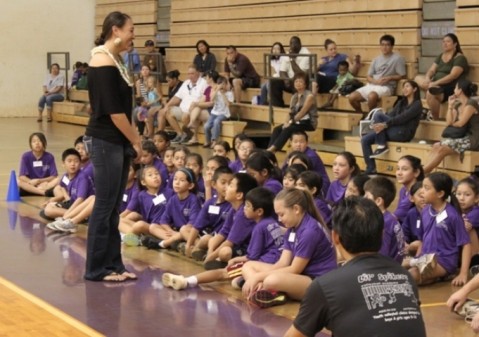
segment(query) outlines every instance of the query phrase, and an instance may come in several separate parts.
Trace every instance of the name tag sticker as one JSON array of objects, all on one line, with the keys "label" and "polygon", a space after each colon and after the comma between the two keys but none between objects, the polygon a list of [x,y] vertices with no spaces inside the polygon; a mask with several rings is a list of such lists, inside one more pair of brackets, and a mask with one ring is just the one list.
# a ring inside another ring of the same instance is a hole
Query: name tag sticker
[{"label": "name tag sticker", "polygon": [[211,205],[210,205],[208,209],[208,213],[211,214],[219,214],[220,212],[220,208],[219,206]]},{"label": "name tag sticker", "polygon": [[33,163],[33,167],[42,167],[43,165],[43,164],[41,160],[39,161],[34,161]]},{"label": "name tag sticker", "polygon": [[165,196],[162,194],[161,194],[157,196],[153,199],[153,203],[155,206],[162,203],[166,201]]},{"label": "name tag sticker", "polygon": [[67,176],[63,176],[62,181],[64,184],[68,186],[70,182],[70,180]]},{"label": "name tag sticker", "polygon": [[417,219],[416,223],[416,227],[418,230],[421,226],[421,220],[419,219]]},{"label": "name tag sticker", "polygon": [[124,194],[123,197],[122,201],[123,199],[123,202],[127,202],[128,198],[128,194]]},{"label": "name tag sticker", "polygon": [[288,240],[288,242],[295,242],[295,237],[297,235],[293,232],[292,231],[289,235]]},{"label": "name tag sticker", "polygon": [[436,222],[439,223],[445,220],[448,216],[446,210],[442,211],[441,213],[437,215]]}]

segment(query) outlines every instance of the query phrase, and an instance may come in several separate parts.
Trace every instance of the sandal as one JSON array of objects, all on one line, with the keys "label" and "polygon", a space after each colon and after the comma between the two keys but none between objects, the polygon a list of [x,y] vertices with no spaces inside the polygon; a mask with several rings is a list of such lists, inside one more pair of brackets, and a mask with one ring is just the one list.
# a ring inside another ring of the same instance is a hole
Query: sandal
[{"label": "sandal", "polygon": [[126,270],[124,272],[119,275],[126,278],[126,280],[136,280],[138,279],[137,275]]},{"label": "sandal", "polygon": [[101,279],[101,281],[106,282],[110,282],[115,283],[124,282],[128,280],[128,278],[122,274],[121,275],[113,272],[105,276]]},{"label": "sandal", "polygon": [[48,117],[47,120],[48,123],[52,122],[54,120],[50,117]]},{"label": "sandal", "polygon": [[194,146],[199,145],[199,142],[197,140],[193,139],[189,140],[188,142],[184,143],[184,145],[189,146]]}]

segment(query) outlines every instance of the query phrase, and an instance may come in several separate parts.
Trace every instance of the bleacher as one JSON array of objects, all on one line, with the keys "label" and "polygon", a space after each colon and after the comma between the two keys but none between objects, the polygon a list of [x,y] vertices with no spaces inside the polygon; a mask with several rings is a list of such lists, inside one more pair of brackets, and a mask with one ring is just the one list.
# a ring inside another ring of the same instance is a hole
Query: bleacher
[{"label": "bleacher", "polygon": [[[212,47],[210,51],[216,55],[218,72],[223,72],[226,45],[234,45],[252,61],[260,75],[264,75],[263,54],[268,53],[273,42],[280,41],[286,46],[291,35],[299,35],[304,46],[319,57],[325,54],[323,43],[326,38],[332,38],[338,45],[338,52],[348,54],[351,59],[359,53],[362,65],[358,75],[359,79],[365,80],[369,64],[379,53],[379,38],[385,34],[392,34],[396,40],[394,51],[400,53],[406,60],[408,78],[412,79],[418,74],[422,40],[423,6],[431,2],[426,0],[380,1],[346,0],[304,0],[300,1],[284,0],[206,0],[201,2],[190,0],[172,0],[171,4],[170,47],[166,49],[166,64],[168,70],[177,69],[184,75],[196,52],[194,45],[200,39],[205,39]],[[363,163],[357,128],[362,115],[353,112],[346,97],[340,97],[329,111],[320,111],[317,131],[310,133],[311,143],[322,157],[326,165],[331,164],[337,152],[344,149],[352,152]],[[242,103],[232,106],[232,120],[223,123],[222,138],[230,142],[236,133],[244,131],[248,134],[270,136],[272,127],[285,121],[286,109],[274,108],[272,114],[268,107],[251,105],[252,98],[259,94],[259,89],[247,89],[242,96]],[[101,19],[112,9],[124,11],[131,15],[135,23],[136,46],[143,46],[144,41],[153,36],[154,25],[153,16],[161,14],[158,5],[162,1],[97,0],[96,32],[100,31]],[[479,82],[479,56],[477,44],[479,40],[479,0],[457,0],[455,14],[456,32],[471,66],[469,77],[473,82]],[[381,160],[377,160],[378,172],[394,176],[396,160],[405,153],[416,155],[426,161],[432,142],[438,140],[445,124],[440,121],[430,122],[422,121],[414,141],[410,143],[390,143],[391,151]],[[58,121],[85,125],[88,116],[85,109],[88,103],[88,95],[84,92],[70,92],[70,102],[54,103],[54,118]],[[475,171],[479,157],[468,151],[462,164],[456,155],[448,157],[439,167],[457,178]],[[385,110],[392,107],[398,96],[382,98],[381,105]],[[318,104],[325,103],[326,95],[318,95]],[[284,94],[285,102],[289,102],[290,94]],[[418,140],[425,140],[429,144],[419,144]],[[363,111],[367,112],[367,105],[363,104]],[[400,84],[396,95],[401,95]],[[440,115],[444,117],[446,105]],[[200,133],[200,142],[204,139]]]}]

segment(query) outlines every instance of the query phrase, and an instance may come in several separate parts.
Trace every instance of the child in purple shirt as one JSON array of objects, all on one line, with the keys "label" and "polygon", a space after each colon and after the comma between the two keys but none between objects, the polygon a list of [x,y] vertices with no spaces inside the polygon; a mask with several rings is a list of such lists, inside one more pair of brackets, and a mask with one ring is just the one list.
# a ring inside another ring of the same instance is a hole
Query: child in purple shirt
[{"label": "child in purple shirt", "polygon": [[159,221],[150,226],[149,231],[154,238],[150,238],[145,245],[149,248],[168,248],[174,243],[185,240],[180,231],[181,227],[194,224],[201,207],[200,201],[196,195],[196,183],[194,174],[189,168],[180,168],[175,172],[173,182],[173,190],[175,193],[167,202],[166,208]]},{"label": "child in purple shirt", "polygon": [[205,185],[204,180],[202,175],[203,165],[203,160],[200,154],[196,153],[189,153],[186,158],[186,163],[185,167],[189,168],[194,172],[197,186],[197,195],[203,205],[205,199]]},{"label": "child in purple shirt", "polygon": [[384,229],[381,249],[379,251],[380,254],[387,256],[401,264],[404,256],[404,246],[405,248],[404,236],[401,225],[397,220],[394,215],[390,213],[387,209],[395,199],[396,191],[394,183],[386,177],[379,176],[371,179],[366,182],[364,187],[365,193],[365,197],[375,202],[383,214],[384,220]]},{"label": "child in purple shirt", "polygon": [[253,189],[247,194],[244,209],[245,217],[256,222],[247,251],[246,255],[233,258],[228,261],[228,266],[222,269],[210,270],[193,276],[187,277],[165,273],[162,279],[165,286],[179,290],[188,287],[193,287],[199,284],[241,277],[242,267],[247,261],[260,261],[272,264],[276,262],[280,256],[280,250],[283,244],[283,238],[279,224],[270,216],[273,214],[273,202],[274,196],[272,192],[262,187],[258,187]]},{"label": "child in purple shirt", "polygon": [[324,199],[321,195],[322,178],[317,172],[311,171],[306,171],[300,174],[296,184],[296,188],[310,192],[314,199],[315,205],[327,226],[331,229],[331,224],[332,210],[330,206]]},{"label": "child in purple shirt", "polygon": [[254,142],[251,139],[247,138],[242,140],[241,141],[237,150],[237,157],[235,161],[231,162],[229,166],[231,170],[235,173],[241,172],[242,173],[246,172],[246,161],[248,160],[250,153],[254,150],[255,146]]},{"label": "child in purple shirt", "polygon": [[254,177],[259,185],[269,189],[271,191],[276,195],[280,191],[284,188],[281,183],[278,179],[281,177],[277,177],[275,168],[273,164],[270,160],[264,153],[260,152],[255,152],[251,154],[246,163],[246,169],[247,173]]},{"label": "child in purple shirt", "polygon": [[167,183],[168,188],[173,189],[173,181],[175,173],[178,169],[183,168],[185,167],[186,163],[186,158],[189,153],[190,155],[190,150],[185,146],[181,145],[174,147],[173,154],[173,160],[174,170],[171,172],[169,172],[168,185]]},{"label": "child in purple shirt", "polygon": [[[204,178],[205,194],[205,200],[208,200],[218,193],[212,185],[212,179],[215,172],[219,167],[228,167],[229,164],[225,157],[215,155],[209,158],[206,163],[205,174]],[[232,173],[231,169],[230,170]]]},{"label": "child in purple shirt", "polygon": [[407,213],[413,206],[413,204],[410,199],[410,190],[412,185],[418,181],[422,181],[424,178],[424,173],[420,159],[416,157],[409,155],[405,155],[399,159],[397,166],[396,175],[396,181],[404,186],[400,189],[399,198],[397,209],[394,212],[394,214],[401,224]]},{"label": "child in purple shirt", "polygon": [[139,171],[139,191],[136,196],[129,202],[128,207],[130,214],[120,218],[119,231],[123,234],[123,241],[126,245],[133,246],[139,246],[141,234],[149,234],[151,224],[156,223],[160,223],[160,220],[165,210],[167,202],[171,199],[173,192],[166,188],[162,188],[161,176],[155,166],[146,166]]},{"label": "child in purple shirt", "polygon": [[425,203],[422,186],[422,181],[419,181],[412,185],[410,192],[410,199],[414,206],[408,212],[401,225],[403,230],[404,235],[406,244],[406,253],[414,257],[421,245],[422,232],[423,230],[422,226],[421,213],[425,205]]},{"label": "child in purple shirt", "polygon": [[45,195],[46,191],[52,189],[58,182],[57,177],[58,175],[53,154],[46,151],[47,141],[43,133],[38,132],[30,134],[29,141],[31,151],[25,152],[22,156],[20,166],[18,183],[20,190],[20,195]]},{"label": "child in purple shirt", "polygon": [[274,199],[274,208],[279,220],[287,229],[284,238],[283,250],[279,260],[274,264],[269,264],[257,261],[248,262],[244,265],[242,274],[246,281],[242,288],[244,297],[263,308],[284,303],[288,297],[299,301],[304,295],[313,278],[324,274],[336,268],[337,264],[335,251],[331,241],[329,231],[324,223],[315,206],[310,193],[297,189],[284,189]]},{"label": "child in purple shirt", "polygon": [[160,189],[163,191],[168,184],[169,174],[166,166],[163,162],[161,158],[159,157],[157,148],[152,141],[147,140],[142,143],[142,154],[140,160],[141,164],[145,166],[154,166],[158,171],[161,177],[161,184]]},{"label": "child in purple shirt", "polygon": [[345,151],[338,154],[334,160],[332,169],[335,180],[331,183],[326,196],[326,200],[331,204],[334,205],[344,198],[345,193],[349,180],[360,172],[359,166],[357,164],[354,155],[349,152]]},{"label": "child in purple shirt", "polygon": [[[459,266],[459,259],[461,262],[459,274],[451,281],[454,286],[462,286],[467,282],[471,253],[470,238],[465,228],[456,197],[452,194],[453,180],[449,175],[441,172],[434,172],[426,177],[423,182],[424,196],[426,205],[422,212],[422,220],[423,230],[421,256],[411,259],[409,271],[418,284],[424,285],[434,283],[440,278],[450,275],[455,275]],[[446,202],[449,197],[452,204]],[[457,205],[456,209],[453,205]],[[459,256],[461,252],[461,260]]]},{"label": "child in purple shirt", "polygon": [[472,253],[473,256],[479,254],[479,208],[478,204],[479,200],[479,184],[477,181],[470,178],[466,178],[457,183],[455,194],[458,200],[465,226],[470,238]]}]

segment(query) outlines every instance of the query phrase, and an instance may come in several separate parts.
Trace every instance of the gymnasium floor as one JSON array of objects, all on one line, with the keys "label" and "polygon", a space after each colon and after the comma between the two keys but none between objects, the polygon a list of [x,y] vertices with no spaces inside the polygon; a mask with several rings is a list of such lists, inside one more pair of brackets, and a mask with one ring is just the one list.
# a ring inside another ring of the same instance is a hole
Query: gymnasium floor
[{"label": "gymnasium floor", "polygon": [[[5,203],[11,169],[18,170],[20,155],[28,149],[28,137],[32,132],[41,131],[45,133],[49,142],[48,149],[57,159],[57,165],[61,173],[60,156],[62,150],[71,145],[76,137],[82,134],[83,127],[54,123],[37,123],[34,118],[0,118],[3,131],[0,135],[0,196],[0,247],[2,258],[0,265],[0,336],[91,336],[100,334],[111,336],[282,336],[290,325],[298,307],[297,302],[261,311],[242,300],[240,292],[234,290],[226,284],[218,283],[195,289],[177,291],[162,288],[161,276],[164,271],[191,274],[202,270],[200,266],[168,252],[149,251],[141,247],[123,248],[124,259],[128,268],[139,276],[139,281],[120,284],[107,284],[83,281],[86,225],[75,235],[51,234],[38,215],[38,207],[42,202],[42,198],[26,198],[22,203]],[[429,336],[475,336],[461,318],[447,311],[445,302],[451,292],[455,290],[449,283],[440,283],[420,290],[423,312]],[[209,154],[198,148],[199,153]]]}]

